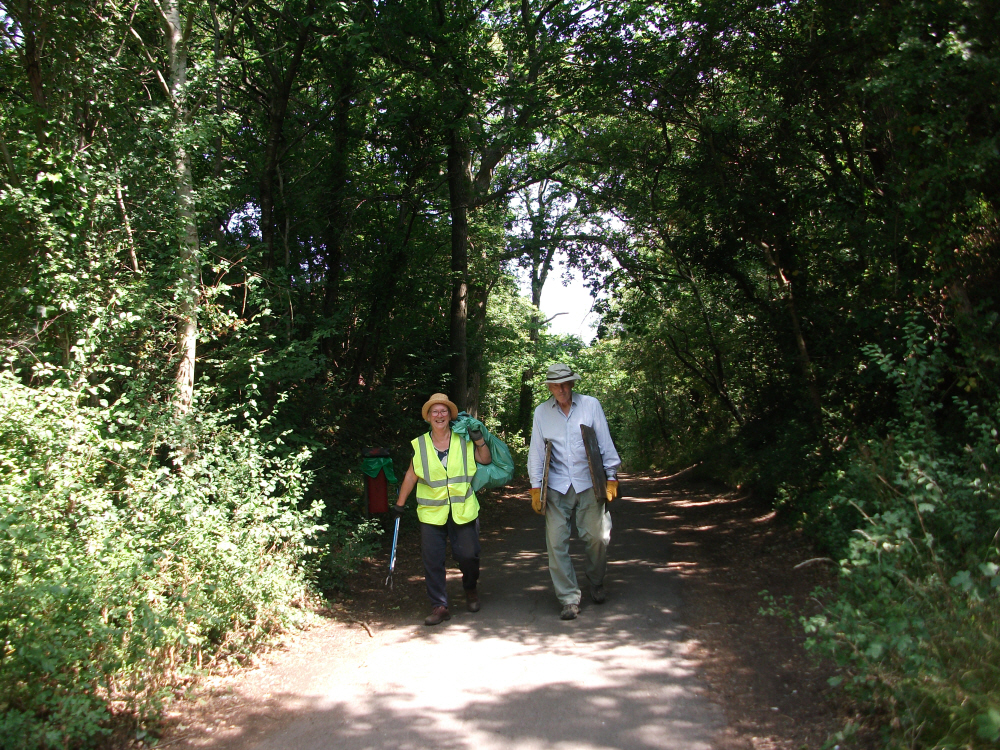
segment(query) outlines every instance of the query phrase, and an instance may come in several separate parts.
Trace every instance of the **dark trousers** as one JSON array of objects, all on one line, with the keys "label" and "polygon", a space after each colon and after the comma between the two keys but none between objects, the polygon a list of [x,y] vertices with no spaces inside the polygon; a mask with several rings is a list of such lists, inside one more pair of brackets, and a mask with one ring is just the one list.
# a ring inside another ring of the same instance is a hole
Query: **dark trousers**
[{"label": "dark trousers", "polygon": [[450,515],[445,525],[434,525],[421,522],[421,547],[427,593],[433,607],[448,605],[446,586],[446,545],[450,540],[453,558],[458,564],[462,574],[463,589],[468,590],[476,588],[480,570],[480,557],[479,526],[478,519],[464,524],[456,524]]}]

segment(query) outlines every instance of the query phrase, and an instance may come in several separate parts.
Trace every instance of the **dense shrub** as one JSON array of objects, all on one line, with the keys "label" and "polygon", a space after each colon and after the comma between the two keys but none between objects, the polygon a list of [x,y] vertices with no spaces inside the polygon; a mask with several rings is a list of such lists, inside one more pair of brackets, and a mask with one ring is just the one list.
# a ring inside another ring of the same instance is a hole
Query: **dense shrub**
[{"label": "dense shrub", "polygon": [[328,510],[324,517],[324,530],[316,539],[317,553],[309,558],[315,561],[317,587],[324,593],[328,594],[345,590],[347,577],[357,571],[365,560],[375,557],[380,548],[379,538],[383,531],[378,520],[360,518],[359,514],[341,510]]},{"label": "dense shrub", "polygon": [[[298,507],[310,475],[303,468],[309,452],[280,451],[280,441],[262,444],[259,430],[240,429],[229,415],[204,412],[182,421],[147,413],[123,396],[113,405],[89,406],[91,394],[52,373],[35,372],[30,388],[9,368],[0,375],[0,748],[97,747],[108,732],[111,713],[122,712],[140,719],[157,706],[161,690],[184,671],[246,648],[305,616],[301,606],[309,594],[307,571],[302,564],[321,506]],[[162,445],[181,446],[170,459]]]},{"label": "dense shrub", "polygon": [[959,368],[943,334],[927,335],[915,321],[907,326],[908,350],[902,358],[891,357],[873,345],[866,352],[896,387],[900,416],[885,439],[864,441],[850,465],[829,482],[828,538],[833,546],[848,538],[841,530],[845,519],[856,519],[859,524],[842,547],[840,587],[824,613],[805,622],[814,647],[834,654],[845,667],[846,685],[864,699],[873,701],[889,714],[887,738],[893,747],[993,747],[1000,737],[1000,574],[997,536],[1000,525],[999,446],[1000,405],[981,387],[976,402],[971,401],[973,389],[945,396],[943,385],[953,382]]}]

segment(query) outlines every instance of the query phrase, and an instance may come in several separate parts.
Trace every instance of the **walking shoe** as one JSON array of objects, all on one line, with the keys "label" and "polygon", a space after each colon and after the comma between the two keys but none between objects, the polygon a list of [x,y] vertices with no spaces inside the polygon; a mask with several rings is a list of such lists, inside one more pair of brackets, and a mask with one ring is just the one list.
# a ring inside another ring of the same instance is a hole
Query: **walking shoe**
[{"label": "walking shoe", "polygon": [[480,601],[479,601],[477,589],[475,588],[465,590],[465,594],[466,598],[468,611],[473,612],[478,612],[480,609]]},{"label": "walking shoe", "polygon": [[591,598],[595,604],[601,604],[606,601],[607,595],[603,585],[592,585],[590,590]]},{"label": "walking shoe", "polygon": [[579,605],[575,604],[567,604],[563,606],[560,616],[560,620],[571,620],[576,618],[579,613]]},{"label": "walking shoe", "polygon": [[432,613],[425,619],[424,624],[430,626],[439,624],[443,621],[451,619],[447,607],[443,606],[438,606],[433,608]]}]

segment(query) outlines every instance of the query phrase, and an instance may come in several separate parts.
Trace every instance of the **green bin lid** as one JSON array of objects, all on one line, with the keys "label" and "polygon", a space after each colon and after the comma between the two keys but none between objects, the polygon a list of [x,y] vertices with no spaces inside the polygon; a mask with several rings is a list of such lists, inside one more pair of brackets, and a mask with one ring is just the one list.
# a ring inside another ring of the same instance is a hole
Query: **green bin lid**
[{"label": "green bin lid", "polygon": [[387,457],[364,457],[361,463],[361,469],[364,474],[372,478],[376,478],[381,471],[385,472],[386,477],[389,482],[393,483],[397,482],[394,472],[392,459]]}]

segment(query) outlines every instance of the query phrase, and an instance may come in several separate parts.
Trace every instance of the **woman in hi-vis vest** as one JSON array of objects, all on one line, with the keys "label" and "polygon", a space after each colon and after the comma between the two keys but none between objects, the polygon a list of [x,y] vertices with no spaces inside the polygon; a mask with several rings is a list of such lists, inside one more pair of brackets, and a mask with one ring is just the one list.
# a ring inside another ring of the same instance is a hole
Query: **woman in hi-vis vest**
[{"label": "woman in hi-vis vest", "polygon": [[492,456],[481,432],[469,430],[470,442],[452,432],[450,422],[457,418],[458,407],[443,394],[438,393],[431,396],[422,409],[422,417],[430,423],[430,432],[420,436],[412,441],[414,457],[401,484],[398,499],[392,510],[398,515],[402,514],[407,496],[416,487],[417,512],[421,533],[421,546],[427,592],[433,609],[425,621],[425,625],[436,625],[450,618],[446,587],[446,545],[450,540],[453,556],[461,570],[468,611],[476,613],[480,608],[477,587],[480,551],[478,515],[479,505],[471,486],[477,464],[491,464]]}]

